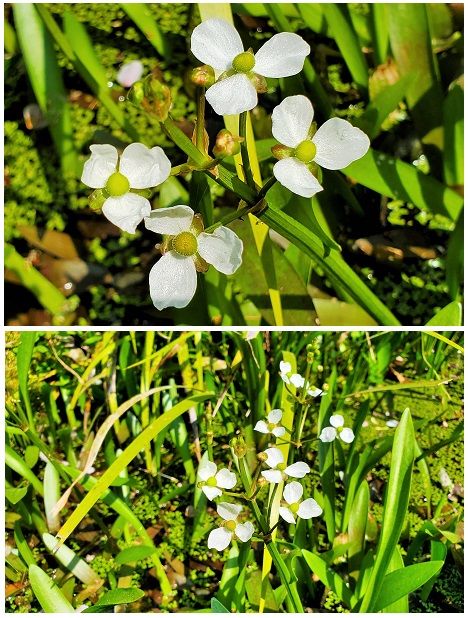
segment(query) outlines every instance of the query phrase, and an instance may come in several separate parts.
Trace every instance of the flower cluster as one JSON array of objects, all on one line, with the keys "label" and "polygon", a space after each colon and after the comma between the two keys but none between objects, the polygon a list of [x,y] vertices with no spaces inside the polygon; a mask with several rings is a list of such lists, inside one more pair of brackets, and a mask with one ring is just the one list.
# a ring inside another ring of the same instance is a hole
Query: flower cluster
[{"label": "flower cluster", "polygon": [[292,368],[290,363],[281,360],[280,365],[280,376],[284,383],[289,385],[290,384],[297,388],[301,388],[305,387],[307,395],[314,398],[325,394],[321,389],[317,388],[312,388],[309,382],[306,383],[305,378],[301,375],[297,373],[292,373]]},{"label": "flower cluster", "polygon": [[[160,247],[162,255],[149,274],[150,295],[156,308],[160,310],[170,306],[183,309],[193,299],[197,284],[197,272],[205,272],[211,263],[220,273],[231,275],[241,266],[243,243],[233,231],[223,226],[216,227],[212,233],[205,233],[202,219],[187,204],[152,210],[149,200],[152,190],[166,181],[171,173],[171,163],[160,147],[149,148],[141,143],[132,143],[120,153],[111,144],[95,144],[90,147],[91,155],[84,165],[81,181],[95,190],[89,200],[93,207],[100,208],[109,221],[128,233],[135,233],[138,225],[144,220],[146,228],[164,236]],[[206,87],[206,99],[218,115],[243,114],[257,106],[258,94],[267,91],[267,79],[293,76],[301,72],[311,47],[297,34],[286,32],[275,34],[254,54],[251,49],[245,50],[240,35],[232,25],[221,19],[209,19],[194,28],[191,38],[191,53],[205,65],[194,70],[193,81]],[[284,186],[300,196],[311,197],[323,189],[318,179],[319,166],[332,170],[342,169],[365,154],[369,147],[369,139],[363,132],[342,119],[332,118],[316,130],[312,103],[304,95],[288,96],[272,111],[272,132],[279,144],[271,150],[278,160],[273,167],[274,177]],[[148,111],[147,93],[151,91],[156,108],[164,107],[157,119],[166,121],[171,104],[168,89],[156,80],[140,82],[142,64],[136,61],[122,66],[117,79],[125,87],[133,86],[130,99]],[[219,136],[213,154],[219,158],[237,153],[244,137],[236,138],[226,132]],[[291,384],[298,386],[299,379],[296,373],[289,378]],[[308,391],[309,396],[317,396],[320,391]]]}]

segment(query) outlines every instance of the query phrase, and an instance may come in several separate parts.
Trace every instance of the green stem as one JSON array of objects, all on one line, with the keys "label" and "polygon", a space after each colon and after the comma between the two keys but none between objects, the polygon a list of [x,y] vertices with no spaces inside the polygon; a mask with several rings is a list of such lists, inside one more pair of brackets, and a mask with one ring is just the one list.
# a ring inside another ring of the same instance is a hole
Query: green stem
[{"label": "green stem", "polygon": [[265,545],[269,552],[285,587],[293,607],[295,613],[303,613],[304,611],[301,601],[296,588],[291,582],[291,576],[286,566],[276,545],[272,540]]},{"label": "green stem", "polygon": [[256,205],[253,207],[249,205],[239,209],[234,212],[227,215],[217,222],[211,226],[205,229],[205,233],[210,233],[219,227],[227,224],[237,219],[241,218],[250,212],[254,209]]},{"label": "green stem", "polygon": [[267,181],[266,182],[261,189],[258,194],[258,201],[262,200],[270,189],[277,181],[277,179],[273,176]]},{"label": "green stem", "polygon": [[249,157],[247,139],[247,124],[248,112],[242,112],[239,117],[239,134],[243,139],[240,145],[241,147],[241,152],[242,164],[246,183],[251,187],[255,189],[255,184],[252,173],[250,165],[250,161]]},{"label": "green stem", "polygon": [[197,118],[195,128],[196,126],[196,145],[199,151],[205,154],[205,88],[197,88]]}]

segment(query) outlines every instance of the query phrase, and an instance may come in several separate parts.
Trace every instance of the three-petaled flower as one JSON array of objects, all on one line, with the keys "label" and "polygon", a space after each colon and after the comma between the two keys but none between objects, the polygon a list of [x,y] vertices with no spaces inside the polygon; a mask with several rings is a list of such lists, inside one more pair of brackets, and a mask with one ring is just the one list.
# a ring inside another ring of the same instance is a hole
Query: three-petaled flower
[{"label": "three-petaled flower", "polygon": [[272,112],[272,134],[281,145],[273,148],[273,153],[281,159],[274,164],[273,173],[277,180],[294,193],[304,197],[311,197],[323,189],[316,175],[320,166],[330,170],[338,170],[346,167],[363,156],[368,151],[370,144],[368,135],[345,120],[338,118],[330,118],[315,132],[313,104],[303,95],[287,96]]},{"label": "three-petaled flower", "polygon": [[116,148],[110,144],[103,145],[97,144],[90,146],[91,157],[85,162],[81,180],[86,185],[95,189],[102,189],[105,200],[102,207],[102,213],[116,226],[129,233],[135,233],[136,227],[151,211],[151,205],[147,198],[138,194],[138,190],[148,189],[159,185],[169,177],[171,164],[164,152],[160,147],[149,148],[142,143],[132,143],[124,149],[120,157]]},{"label": "three-petaled flower", "polygon": [[281,437],[285,434],[286,430],[283,426],[279,425],[283,412],[279,409],[273,409],[267,416],[267,422],[263,420],[258,421],[255,426],[253,430],[266,434],[271,434],[277,437]]},{"label": "three-petaled flower", "polygon": [[333,442],[337,436],[345,443],[351,443],[354,439],[354,434],[351,428],[344,427],[344,420],[343,416],[338,414],[339,415],[332,415],[329,420],[331,426],[323,428],[318,438],[323,442]]},{"label": "three-petaled flower", "polygon": [[288,466],[284,461],[284,457],[280,449],[273,447],[265,450],[266,459],[263,460],[270,469],[271,470],[262,471],[261,474],[268,482],[276,484],[281,482],[289,476],[296,478],[303,478],[306,474],[310,472],[310,468],[307,463],[300,461],[292,464]]},{"label": "three-petaled flower", "polygon": [[233,489],[237,482],[236,474],[224,468],[218,471],[215,463],[208,460],[201,461],[198,472],[198,478],[200,482],[202,491],[211,500],[222,495],[224,489]]},{"label": "three-petaled flower", "polygon": [[240,541],[245,542],[251,539],[254,532],[254,525],[250,522],[238,523],[237,520],[242,510],[242,506],[224,502],[217,504],[217,511],[219,515],[224,521],[223,526],[211,531],[208,538],[208,548],[220,551],[224,550],[229,544],[233,537],[237,537]]},{"label": "three-petaled flower", "polygon": [[197,270],[205,273],[210,263],[220,272],[227,275],[234,273],[242,263],[243,243],[233,231],[221,225],[212,233],[204,233],[202,220],[189,206],[183,205],[154,210],[145,220],[146,228],[165,237],[161,249],[163,255],[150,271],[149,278],[150,293],[154,306],[160,310],[170,306],[182,308],[188,305],[195,293],[197,285]]},{"label": "three-petaled flower", "polygon": [[319,516],[322,512],[322,509],[314,499],[310,498],[300,501],[303,494],[303,487],[299,482],[293,481],[285,486],[283,493],[283,498],[287,504],[287,506],[280,506],[279,513],[283,519],[289,523],[296,524],[296,517],[303,519],[308,519]]},{"label": "three-petaled flower", "polygon": [[219,80],[206,91],[206,98],[217,114],[222,115],[238,114],[253,109],[257,104],[257,87],[261,92],[266,90],[264,78],[277,78],[295,75],[302,70],[305,58],[310,52],[310,46],[297,34],[285,32],[273,35],[254,55],[250,50],[245,52],[241,38],[235,27],[223,20],[214,18],[203,22],[194,29],[191,38],[191,51],[197,59],[214,68]]}]

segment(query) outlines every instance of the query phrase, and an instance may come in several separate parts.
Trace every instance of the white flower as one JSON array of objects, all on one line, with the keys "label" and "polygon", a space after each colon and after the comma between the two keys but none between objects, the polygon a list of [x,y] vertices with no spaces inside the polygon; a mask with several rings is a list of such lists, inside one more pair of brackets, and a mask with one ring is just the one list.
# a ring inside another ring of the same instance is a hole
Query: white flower
[{"label": "white flower", "polygon": [[149,217],[144,218],[147,229],[165,236],[163,247],[163,255],[150,271],[149,278],[150,294],[155,307],[159,310],[172,306],[179,308],[186,307],[195,294],[197,283],[197,270],[206,271],[210,263],[220,272],[227,275],[234,273],[241,265],[243,245],[239,237],[231,230],[223,226],[218,227],[213,233],[203,233],[203,224],[199,215],[194,215],[194,211],[185,204],[152,211]]},{"label": "white flower", "polygon": [[198,473],[198,478],[203,484],[201,488],[207,498],[211,500],[222,495],[222,489],[232,489],[237,483],[236,474],[224,468],[218,471],[215,463],[207,460],[200,462]]},{"label": "white flower", "polygon": [[301,501],[300,500],[303,494],[303,487],[299,482],[293,481],[285,486],[283,493],[283,497],[288,506],[281,506],[279,509],[279,513],[283,519],[289,523],[296,524],[296,516],[303,519],[308,519],[319,516],[322,512],[322,509],[315,500],[311,498]]},{"label": "white flower", "polygon": [[284,457],[281,451],[277,448],[272,447],[265,450],[264,453],[267,457],[265,463],[271,468],[270,470],[262,471],[261,474],[268,482],[276,484],[276,483],[280,483],[288,476],[296,478],[302,478],[311,471],[307,463],[301,461],[287,466],[284,462]]},{"label": "white flower", "polygon": [[270,433],[276,437],[282,437],[286,431],[284,427],[278,424],[282,417],[282,411],[279,409],[274,409],[267,415],[267,419],[268,423],[262,420],[258,421],[255,426],[253,430],[266,434]]},{"label": "white flower", "polygon": [[317,389],[309,389],[307,390],[307,394],[312,397],[315,398],[319,396],[323,396],[324,394],[324,393],[321,389],[315,388]]},{"label": "white flower", "polygon": [[391,420],[386,421],[386,426],[393,428],[397,427],[399,423],[398,420],[394,419],[389,419]]},{"label": "white flower", "polygon": [[168,178],[171,170],[171,164],[164,152],[160,147],[149,148],[140,143],[132,143],[124,149],[119,159],[118,150],[112,145],[90,145],[91,157],[85,162],[81,180],[86,185],[95,189],[103,189],[108,196],[103,205],[102,212],[114,225],[129,233],[135,233],[136,227],[151,211],[150,201],[134,190],[148,189],[160,184]]},{"label": "white flower", "polygon": [[257,90],[252,82],[259,81],[257,76],[278,78],[295,75],[302,70],[305,58],[310,52],[310,46],[297,34],[285,32],[276,34],[263,45],[255,55],[250,51],[245,52],[240,36],[232,25],[221,19],[209,19],[196,27],[193,31],[191,39],[191,51],[197,59],[213,68],[220,77],[216,83],[207,90],[205,97],[218,115],[232,115],[253,109],[257,104]]},{"label": "white flower", "polygon": [[122,87],[130,88],[134,83],[140,79],[143,73],[143,64],[138,60],[136,60],[131,62],[123,64],[120,68],[117,75],[117,81]]},{"label": "white flower", "polygon": [[332,415],[329,420],[331,426],[323,428],[319,437],[322,442],[330,442],[334,441],[337,436],[343,441],[347,443],[351,443],[354,439],[354,434],[351,428],[343,427],[344,423],[344,417],[340,415]]},{"label": "white flower", "polygon": [[237,523],[237,518],[242,510],[242,506],[223,502],[217,505],[217,511],[221,518],[225,521],[223,526],[210,532],[208,539],[208,548],[220,551],[224,550],[229,544],[234,536],[243,542],[248,541],[252,536],[254,532],[254,527],[251,522]]},{"label": "white flower", "polygon": [[311,197],[323,189],[316,177],[312,172],[317,165],[332,170],[342,169],[363,156],[369,150],[370,142],[366,134],[343,119],[333,117],[327,121],[312,135],[311,130],[314,113],[312,104],[304,95],[288,96],[272,111],[272,131],[274,138],[291,151],[274,165],[273,172],[278,181],[293,192],[304,197]]}]

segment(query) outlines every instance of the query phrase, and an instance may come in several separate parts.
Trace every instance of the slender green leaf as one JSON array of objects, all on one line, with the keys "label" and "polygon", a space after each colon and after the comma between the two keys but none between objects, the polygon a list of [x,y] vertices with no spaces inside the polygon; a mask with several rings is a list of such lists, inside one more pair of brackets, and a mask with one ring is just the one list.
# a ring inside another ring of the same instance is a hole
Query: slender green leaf
[{"label": "slender green leaf", "polygon": [[48,126],[60,158],[63,173],[73,177],[77,176],[80,171],[80,167],[74,143],[71,117],[66,93],[50,35],[39,16],[35,5],[31,3],[14,3],[13,8],[16,30],[29,78],[37,101],[48,122]]},{"label": "slender green leaf", "polygon": [[122,3],[121,5],[127,14],[134,22],[143,33],[163,59],[171,57],[171,49],[169,43],[156,22],[151,13],[147,4],[141,3]]},{"label": "slender green leaf", "polygon": [[353,604],[353,597],[352,593],[342,578],[318,555],[307,550],[303,549],[302,554],[312,573],[317,576],[324,585],[332,590],[347,607],[351,608]]},{"label": "slender green leaf", "polygon": [[65,596],[55,583],[41,568],[36,565],[29,565],[29,579],[31,587],[36,597],[45,613],[74,613],[75,609],[68,601]]},{"label": "slender green leaf", "polygon": [[452,301],[435,314],[426,324],[426,326],[443,326],[447,327],[452,326],[461,326],[463,318],[462,305],[459,301]]},{"label": "slender green leaf", "polygon": [[143,597],[146,593],[144,591],[137,588],[117,588],[104,594],[94,606],[94,607],[105,606],[111,606],[132,603]]},{"label": "slender green leaf", "polygon": [[395,432],[390,469],[389,480],[384,503],[384,511],[381,531],[374,564],[369,582],[359,609],[361,613],[375,611],[375,605],[383,588],[383,584],[389,563],[400,536],[408,506],[414,455],[414,431],[410,411],[406,409]]},{"label": "slender green leaf", "polygon": [[378,612],[408,594],[420,587],[441,570],[444,563],[443,561],[430,561],[430,562],[415,564],[388,573],[384,578],[380,592],[373,605],[373,611]]}]

